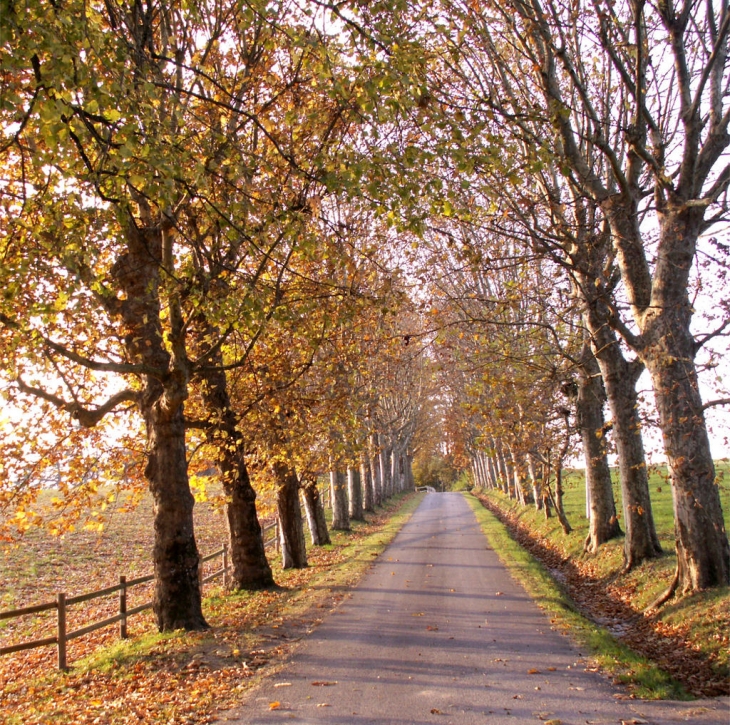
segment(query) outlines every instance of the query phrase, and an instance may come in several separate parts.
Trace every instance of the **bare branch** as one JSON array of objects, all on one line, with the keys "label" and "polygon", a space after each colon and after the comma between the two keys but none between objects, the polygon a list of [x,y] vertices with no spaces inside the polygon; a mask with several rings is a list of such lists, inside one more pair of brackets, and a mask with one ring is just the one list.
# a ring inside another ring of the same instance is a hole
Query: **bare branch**
[{"label": "bare branch", "polygon": [[720,399],[708,401],[702,405],[703,412],[709,408],[720,406],[725,406],[730,405],[730,398],[726,398],[724,399]]},{"label": "bare branch", "polygon": [[85,428],[93,428],[108,414],[124,402],[137,402],[137,393],[130,389],[126,389],[114,395],[101,405],[92,409],[86,408],[75,401],[69,402],[42,389],[26,384],[20,376],[15,381],[23,393],[37,397],[50,403],[60,410],[67,412]]}]

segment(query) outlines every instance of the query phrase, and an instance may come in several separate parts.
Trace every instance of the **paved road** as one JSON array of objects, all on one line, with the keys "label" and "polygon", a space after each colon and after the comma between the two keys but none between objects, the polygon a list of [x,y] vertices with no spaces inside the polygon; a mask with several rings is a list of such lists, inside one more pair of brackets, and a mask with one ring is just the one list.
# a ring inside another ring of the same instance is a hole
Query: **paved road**
[{"label": "paved road", "polygon": [[419,508],[354,592],[299,648],[284,669],[252,692],[237,713],[228,713],[226,721],[254,725],[281,723],[357,725],[492,725],[551,722],[562,725],[650,723],[655,725],[684,722],[729,725],[728,702],[659,704],[633,701],[599,674],[586,670],[580,654],[567,638],[551,630],[549,621],[507,573],[481,533],[473,513],[460,494],[431,494],[427,494]]}]

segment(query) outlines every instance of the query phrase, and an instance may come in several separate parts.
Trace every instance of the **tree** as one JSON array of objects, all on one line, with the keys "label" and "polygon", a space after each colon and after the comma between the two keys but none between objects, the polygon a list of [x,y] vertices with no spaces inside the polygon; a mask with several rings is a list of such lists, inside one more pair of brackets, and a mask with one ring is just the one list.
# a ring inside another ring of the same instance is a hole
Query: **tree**
[{"label": "tree", "polygon": [[[629,327],[614,307],[611,323],[638,354],[651,375],[674,493],[678,567],[672,590],[693,591],[730,582],[730,550],[723,522],[694,360],[698,347],[713,334],[696,340],[689,329],[693,312],[687,291],[699,236],[724,215],[730,169],[722,155],[730,142],[727,88],[723,84],[730,16],[727,6],[691,2],[653,6],[643,3],[584,6],[577,14],[572,7],[520,1],[491,7],[503,38],[511,38],[509,63],[517,63],[530,80],[533,101],[520,107],[530,115],[545,118],[554,130],[544,146],[585,195],[597,202],[610,226],[612,241],[636,328]],[[502,42],[492,45],[496,73],[504,73],[506,58]],[[642,221],[649,215],[657,226],[656,246]],[[595,153],[606,161],[600,170],[589,164]],[[672,65],[662,62],[664,49],[669,48]],[[584,61],[596,57],[598,74]]]},{"label": "tree", "polygon": [[[148,447],[146,473],[156,506],[156,611],[161,629],[205,626],[200,610],[197,555],[192,526],[192,500],[187,479],[186,428],[206,429],[209,447],[218,443],[228,501],[236,585],[261,586],[270,581],[244,458],[243,437],[232,414],[225,372],[238,366],[241,340],[253,342],[275,300],[263,299],[261,280],[280,261],[274,256],[287,221],[306,215],[309,193],[326,166],[325,152],[344,110],[325,93],[303,93],[328,64],[309,35],[311,21],[293,12],[286,19],[286,29],[270,22],[278,8],[240,2],[229,8],[200,3],[83,9],[74,5],[10,18],[9,29],[18,51],[11,56],[2,123],[10,135],[3,148],[9,176],[3,190],[3,231],[8,263],[2,279],[19,290],[17,299],[5,301],[3,314],[6,369],[23,393],[36,395],[91,427],[120,406],[135,405],[146,423]],[[191,392],[199,387],[204,414],[192,420],[184,413]],[[54,379],[47,385],[25,380],[46,369]],[[95,402],[105,391],[111,396],[100,405]]]}]

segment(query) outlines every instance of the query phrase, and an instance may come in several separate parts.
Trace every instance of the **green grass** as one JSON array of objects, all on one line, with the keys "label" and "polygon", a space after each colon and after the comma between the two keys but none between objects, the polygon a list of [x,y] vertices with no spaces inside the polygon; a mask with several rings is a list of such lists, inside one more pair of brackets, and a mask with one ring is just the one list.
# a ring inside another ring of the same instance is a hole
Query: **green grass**
[{"label": "green grass", "polygon": [[[666,465],[652,466],[649,470],[649,490],[652,503],[652,511],[658,536],[664,550],[671,555],[674,549],[674,519],[671,487]],[[588,531],[588,524],[585,507],[585,478],[582,470],[574,470],[567,473],[564,479],[564,505],[567,516],[571,524],[576,530],[576,541],[572,542],[575,554],[582,553],[582,542]],[[726,529],[730,529],[730,462],[724,459],[715,463],[721,503],[723,510]],[[617,469],[611,469],[617,510],[621,520],[622,500]],[[559,524],[555,521],[552,528],[559,529]]]},{"label": "green grass", "polygon": [[473,495],[465,494],[466,499],[472,508],[491,546],[513,575],[542,609],[549,613],[553,625],[568,633],[590,652],[591,656],[601,668],[610,673],[618,681],[628,685],[636,696],[648,699],[689,699],[685,690],[668,675],[648,660],[636,654],[616,640],[610,633],[591,622],[581,615],[544,567],[516,542],[512,539],[506,529]]},{"label": "green grass", "polygon": [[[546,540],[564,556],[573,558],[590,576],[619,588],[625,601],[638,613],[642,612],[666,590],[671,582],[676,568],[672,498],[666,467],[658,466],[650,470],[650,492],[656,529],[665,554],[657,559],[645,562],[628,573],[622,574],[624,537],[605,543],[596,555],[586,555],[582,549],[588,530],[588,522],[585,515],[585,487],[583,471],[569,471],[565,477],[564,508],[574,532],[565,536],[556,517],[548,519],[532,506],[523,507],[496,491],[483,492],[491,501],[509,512],[541,538]],[[722,587],[670,601],[654,616],[658,624],[671,630],[711,661],[716,672],[730,676],[730,587]],[[730,462],[723,460],[716,463],[717,479],[726,528],[730,530]],[[616,505],[621,519],[621,496],[617,479],[615,482]]]}]

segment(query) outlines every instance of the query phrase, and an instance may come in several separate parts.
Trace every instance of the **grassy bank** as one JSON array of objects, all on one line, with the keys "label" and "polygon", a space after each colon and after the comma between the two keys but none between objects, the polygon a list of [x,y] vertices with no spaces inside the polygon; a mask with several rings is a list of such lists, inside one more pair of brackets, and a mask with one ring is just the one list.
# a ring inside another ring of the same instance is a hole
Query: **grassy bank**
[{"label": "grassy bank", "polygon": [[[673,518],[670,487],[664,469],[656,469],[650,475],[653,512],[665,555],[621,575],[623,538],[618,539],[603,546],[598,555],[588,556],[583,551],[583,544],[589,527],[585,514],[585,490],[582,472],[572,472],[566,479],[565,510],[574,532],[565,536],[556,518],[547,519],[532,506],[522,507],[499,492],[482,492],[483,496],[530,532],[537,546],[558,561],[569,560],[576,573],[616,603],[612,616],[640,623],[658,643],[656,649],[658,662],[662,657],[661,650],[682,647],[687,655],[685,671],[691,682],[693,662],[704,661],[712,666],[711,677],[727,682],[730,670],[730,588],[726,587],[671,601],[655,614],[644,614],[645,608],[668,587],[675,569]],[[571,619],[566,625],[577,631],[586,643],[593,647],[602,665],[616,673],[618,678],[632,684],[642,696],[676,697],[680,692],[657,674],[649,674],[649,660],[638,664],[622,645],[615,651],[615,640],[588,623],[582,625]],[[477,503],[477,509],[489,536],[500,537],[494,548],[509,561],[516,575],[556,616],[573,616],[562,592],[535,561],[528,565],[523,557],[531,559],[507,534],[500,524]],[[726,461],[718,465],[718,481],[727,528],[730,523],[730,468]],[[616,486],[617,508],[621,507],[620,491]],[[678,655],[677,672],[682,675],[682,664]],[[701,682],[694,689],[701,690]]]},{"label": "grassy bank", "polygon": [[[250,593],[227,593],[216,587],[208,590],[203,609],[212,630],[200,633],[157,633],[149,619],[132,620],[133,639],[116,643],[108,633],[92,652],[93,634],[85,652],[79,651],[68,674],[53,671],[52,653],[0,658],[0,710],[7,725],[38,725],[42,723],[101,723],[112,725],[143,722],[175,725],[212,722],[218,712],[235,706],[241,694],[262,676],[275,670],[302,636],[317,624],[323,612],[336,605],[367,570],[373,560],[393,538],[423,497],[415,493],[393,498],[365,523],[355,523],[351,533],[333,532],[333,544],[309,550],[310,566],[303,570],[280,572],[277,559],[272,562],[279,588],[269,591]],[[72,569],[76,565],[72,557],[64,565]]]},{"label": "grassy bank", "polygon": [[682,686],[649,660],[636,654],[619,642],[607,631],[580,614],[573,603],[543,565],[533,557],[510,536],[507,530],[481,503],[475,496],[467,494],[467,498],[490,544],[511,573],[523,586],[528,593],[550,617],[552,625],[572,637],[585,648],[598,666],[615,677],[617,681],[627,684],[637,697],[652,699],[686,699],[688,695]]}]

